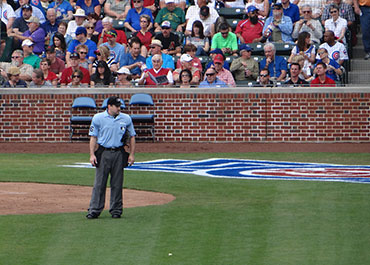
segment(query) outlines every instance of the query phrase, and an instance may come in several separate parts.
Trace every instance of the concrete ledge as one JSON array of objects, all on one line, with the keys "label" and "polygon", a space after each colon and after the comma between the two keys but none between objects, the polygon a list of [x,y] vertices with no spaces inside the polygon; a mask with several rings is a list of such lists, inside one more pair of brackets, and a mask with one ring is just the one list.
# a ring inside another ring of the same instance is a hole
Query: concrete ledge
[{"label": "concrete ledge", "polygon": [[237,94],[244,93],[248,94],[253,93],[267,94],[290,93],[296,94],[317,93],[370,93],[370,85],[365,86],[343,87],[311,88],[312,87],[304,88],[306,87],[285,88],[278,87],[270,88],[252,88],[248,87],[226,88],[192,88],[182,89],[173,87],[171,88],[149,88],[145,87],[123,88],[46,88],[0,88],[0,95],[21,94],[98,94],[127,93],[132,94],[132,93],[167,94]]}]

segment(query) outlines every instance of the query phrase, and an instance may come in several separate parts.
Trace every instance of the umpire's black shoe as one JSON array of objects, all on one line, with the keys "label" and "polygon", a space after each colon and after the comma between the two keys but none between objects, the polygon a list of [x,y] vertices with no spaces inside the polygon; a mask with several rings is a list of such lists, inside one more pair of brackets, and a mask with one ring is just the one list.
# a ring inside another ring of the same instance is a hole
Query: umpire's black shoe
[{"label": "umpire's black shoe", "polygon": [[121,215],[117,214],[113,214],[112,217],[112,218],[116,219],[121,218]]},{"label": "umpire's black shoe", "polygon": [[86,215],[86,218],[89,219],[97,219],[98,217],[99,216],[93,213],[90,213]]}]

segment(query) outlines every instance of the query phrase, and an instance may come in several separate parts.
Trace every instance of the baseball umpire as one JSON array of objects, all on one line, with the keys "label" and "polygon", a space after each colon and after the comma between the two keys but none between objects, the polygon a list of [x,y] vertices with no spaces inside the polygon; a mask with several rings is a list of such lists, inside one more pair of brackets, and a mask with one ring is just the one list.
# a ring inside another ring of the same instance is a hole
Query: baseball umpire
[{"label": "baseball umpire", "polygon": [[[110,175],[110,184],[111,188],[110,205],[109,211],[113,218],[121,218],[123,206],[122,199],[123,177],[123,170],[125,166],[133,164],[135,159],[135,137],[136,133],[130,116],[126,114],[120,113],[121,100],[117,96],[113,96],[108,99],[106,111],[94,115],[90,128],[89,135],[91,136],[89,145],[90,153],[90,163],[96,167],[96,176],[89,208],[86,218],[91,219],[98,218],[104,208],[105,202],[106,187],[109,173]],[[130,146],[125,146],[128,141]],[[129,153],[124,149],[129,148]]]}]

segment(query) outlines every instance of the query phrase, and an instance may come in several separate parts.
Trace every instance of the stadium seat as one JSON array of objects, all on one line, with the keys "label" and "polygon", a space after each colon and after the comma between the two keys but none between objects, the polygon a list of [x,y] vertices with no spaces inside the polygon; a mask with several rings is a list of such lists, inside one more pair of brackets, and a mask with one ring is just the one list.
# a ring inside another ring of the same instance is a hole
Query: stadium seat
[{"label": "stadium seat", "polygon": [[219,15],[227,19],[229,18],[236,19],[243,19],[246,15],[245,9],[243,8],[220,8],[218,11]]},{"label": "stadium seat", "polygon": [[262,43],[248,43],[249,46],[253,49],[252,51],[252,55],[264,55],[264,48],[263,50],[264,44]]},{"label": "stadium seat", "polygon": [[71,109],[70,126],[70,140],[88,140],[88,133],[89,129],[93,116],[96,112],[97,107],[94,99],[89,97],[78,97],[74,99]]},{"label": "stadium seat", "polygon": [[[107,103],[109,98],[106,98],[103,102],[101,106],[101,109],[105,110],[107,107]],[[123,99],[120,99],[121,103],[121,109],[126,109],[126,106]]]},{"label": "stadium seat", "polygon": [[124,24],[124,20],[113,20],[113,28],[119,30],[125,30]]},{"label": "stadium seat", "polygon": [[154,143],[155,139],[155,122],[154,103],[151,95],[142,93],[138,93],[131,96],[129,103],[131,116],[135,128],[136,134],[137,132],[136,139],[139,141],[152,140]]},{"label": "stadium seat", "polygon": [[274,43],[276,50],[276,54],[281,56],[286,55],[290,55],[292,50],[294,46],[296,46],[295,44],[287,43]]},{"label": "stadium seat", "polygon": [[234,18],[227,18],[226,20],[227,24],[231,27],[233,32],[235,31],[238,24],[242,19]]}]

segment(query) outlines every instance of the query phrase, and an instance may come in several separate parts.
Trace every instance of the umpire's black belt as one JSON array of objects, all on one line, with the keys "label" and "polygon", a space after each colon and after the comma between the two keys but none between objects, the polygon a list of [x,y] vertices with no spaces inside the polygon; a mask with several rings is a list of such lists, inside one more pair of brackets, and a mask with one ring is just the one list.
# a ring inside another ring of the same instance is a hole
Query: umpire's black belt
[{"label": "umpire's black belt", "polygon": [[108,148],[101,146],[103,149],[104,150],[110,151],[114,152],[122,150],[123,146],[117,147]]}]

